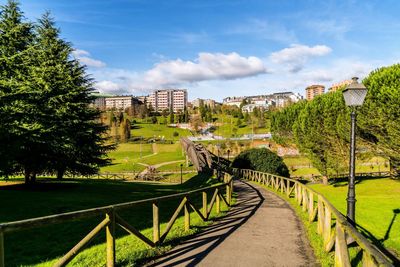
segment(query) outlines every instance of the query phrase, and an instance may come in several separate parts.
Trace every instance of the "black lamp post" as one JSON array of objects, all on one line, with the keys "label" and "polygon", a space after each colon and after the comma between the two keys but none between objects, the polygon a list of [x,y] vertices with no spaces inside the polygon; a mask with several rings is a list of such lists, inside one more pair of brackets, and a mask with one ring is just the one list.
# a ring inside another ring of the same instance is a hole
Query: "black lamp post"
[{"label": "black lamp post", "polygon": [[230,150],[229,149],[227,150],[228,156],[228,162],[230,159]]},{"label": "black lamp post", "polygon": [[181,162],[180,167],[180,182],[182,185],[183,181],[183,169],[182,171],[183,167],[183,165]]},{"label": "black lamp post", "polygon": [[345,90],[343,90],[343,94],[346,105],[351,108],[351,124],[350,147],[350,153],[349,176],[348,188],[347,203],[347,217],[350,222],[355,223],[355,201],[356,203],[355,194],[355,160],[356,138],[355,134],[356,128],[356,107],[362,105],[364,101],[365,97],[367,93],[367,89],[362,83],[358,83],[358,77],[352,77],[352,83],[347,86]]}]

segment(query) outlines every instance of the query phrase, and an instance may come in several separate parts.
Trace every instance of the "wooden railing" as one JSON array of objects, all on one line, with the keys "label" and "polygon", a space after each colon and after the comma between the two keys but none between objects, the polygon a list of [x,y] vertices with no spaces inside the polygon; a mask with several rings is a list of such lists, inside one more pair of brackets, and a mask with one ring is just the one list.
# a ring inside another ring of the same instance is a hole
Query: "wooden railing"
[{"label": "wooden railing", "polygon": [[251,170],[235,169],[233,173],[237,177],[262,184],[289,197],[294,197],[298,205],[302,206],[302,210],[308,213],[308,217],[310,222],[317,220],[317,233],[322,236],[324,241],[324,249],[328,252],[335,248],[335,266],[351,266],[351,263],[348,250],[348,243],[354,241],[362,250],[362,258],[363,266],[394,266],[391,262],[377,247],[372,244],[351,224],[347,221],[346,217],[339,212],[326,198],[317,192],[303,184],[295,180],[266,173]]},{"label": "wooden railing", "polygon": [[[230,174],[225,174],[223,183],[187,192],[148,199],[95,208],[25,220],[5,223],[0,223],[0,267],[5,267],[4,240],[4,236],[9,233],[43,226],[97,216],[102,214],[105,218],[68,252],[53,266],[64,266],[68,263],[96,236],[104,229],[106,233],[106,260],[107,266],[114,266],[116,261],[115,232],[116,226],[119,226],[130,234],[132,234],[151,247],[155,247],[163,243],[182,210],[184,210],[184,228],[187,232],[190,228],[190,208],[204,221],[207,221],[215,203],[217,213],[220,213],[220,203],[222,199],[229,208],[232,200],[233,184],[233,178]],[[117,212],[145,204],[151,204],[153,212],[153,241],[148,238],[118,215]],[[167,224],[166,229],[162,232],[160,231],[159,208],[159,204],[164,201],[172,199],[181,199],[180,203]],[[195,207],[192,197],[199,194],[202,196],[202,210]],[[212,194],[211,200],[208,204],[207,195],[211,192]]]}]

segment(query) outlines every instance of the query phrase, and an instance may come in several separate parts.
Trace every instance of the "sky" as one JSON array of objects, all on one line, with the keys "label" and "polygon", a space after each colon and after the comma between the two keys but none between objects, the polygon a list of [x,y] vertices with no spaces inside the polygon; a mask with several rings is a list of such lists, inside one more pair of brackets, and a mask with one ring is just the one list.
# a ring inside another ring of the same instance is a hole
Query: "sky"
[{"label": "sky", "polygon": [[[159,0],[20,0],[22,10],[28,20],[36,20],[46,11],[50,11],[61,31],[61,37],[73,44],[75,57],[88,66],[88,71],[95,80],[95,88],[102,93],[144,95],[155,89],[174,88],[184,88],[188,90],[189,99],[210,98],[220,101],[225,97],[264,94],[287,91],[305,94],[305,87],[312,84],[322,84],[328,88],[334,83],[356,76],[363,78],[376,68],[398,63],[400,58],[400,15],[400,1],[394,0],[377,1],[369,0],[357,1],[309,0]],[[6,0],[0,0],[3,5]]]}]

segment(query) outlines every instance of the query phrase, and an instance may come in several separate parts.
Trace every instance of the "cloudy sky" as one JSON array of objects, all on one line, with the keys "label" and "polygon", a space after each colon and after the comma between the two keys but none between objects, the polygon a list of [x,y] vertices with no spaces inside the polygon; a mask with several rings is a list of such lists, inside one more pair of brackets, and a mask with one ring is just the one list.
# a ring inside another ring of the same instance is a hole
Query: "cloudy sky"
[{"label": "cloudy sky", "polygon": [[[200,97],[220,100],[227,96],[265,94],[283,91],[291,91],[303,94],[307,85],[318,83],[329,87],[334,83],[355,76],[364,77],[373,69],[398,62],[400,58],[400,15],[400,1],[394,0],[377,1],[283,0],[120,0],[21,0],[21,7],[28,19],[34,20],[47,10],[51,12],[62,32],[62,37],[73,43],[76,50],[73,55],[88,66],[88,70],[96,80],[96,86],[99,91],[106,93],[144,95],[153,89],[177,87],[189,89],[189,99]],[[3,5],[6,0],[0,0]]]}]

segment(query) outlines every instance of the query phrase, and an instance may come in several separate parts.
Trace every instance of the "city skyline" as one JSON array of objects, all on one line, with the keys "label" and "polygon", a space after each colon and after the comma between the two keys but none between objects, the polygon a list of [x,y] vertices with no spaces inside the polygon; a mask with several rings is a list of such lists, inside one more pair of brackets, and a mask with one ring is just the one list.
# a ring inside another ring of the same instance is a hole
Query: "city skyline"
[{"label": "city skyline", "polygon": [[155,89],[174,88],[187,88],[190,99],[210,97],[220,101],[226,96],[266,94],[284,91],[292,91],[304,95],[306,87],[312,84],[322,84],[327,87],[356,75],[362,78],[376,68],[398,62],[399,53],[396,49],[400,40],[395,34],[400,23],[396,13],[400,4],[395,1],[326,1],[322,3],[318,1],[288,1],[284,3],[256,1],[195,1],[188,3],[181,1],[97,1],[87,0],[76,2],[40,0],[36,1],[21,1],[21,7],[28,19],[36,19],[47,10],[51,11],[64,39],[72,42],[76,50],[74,54],[88,69],[96,81],[96,88],[103,93],[144,95]]}]

